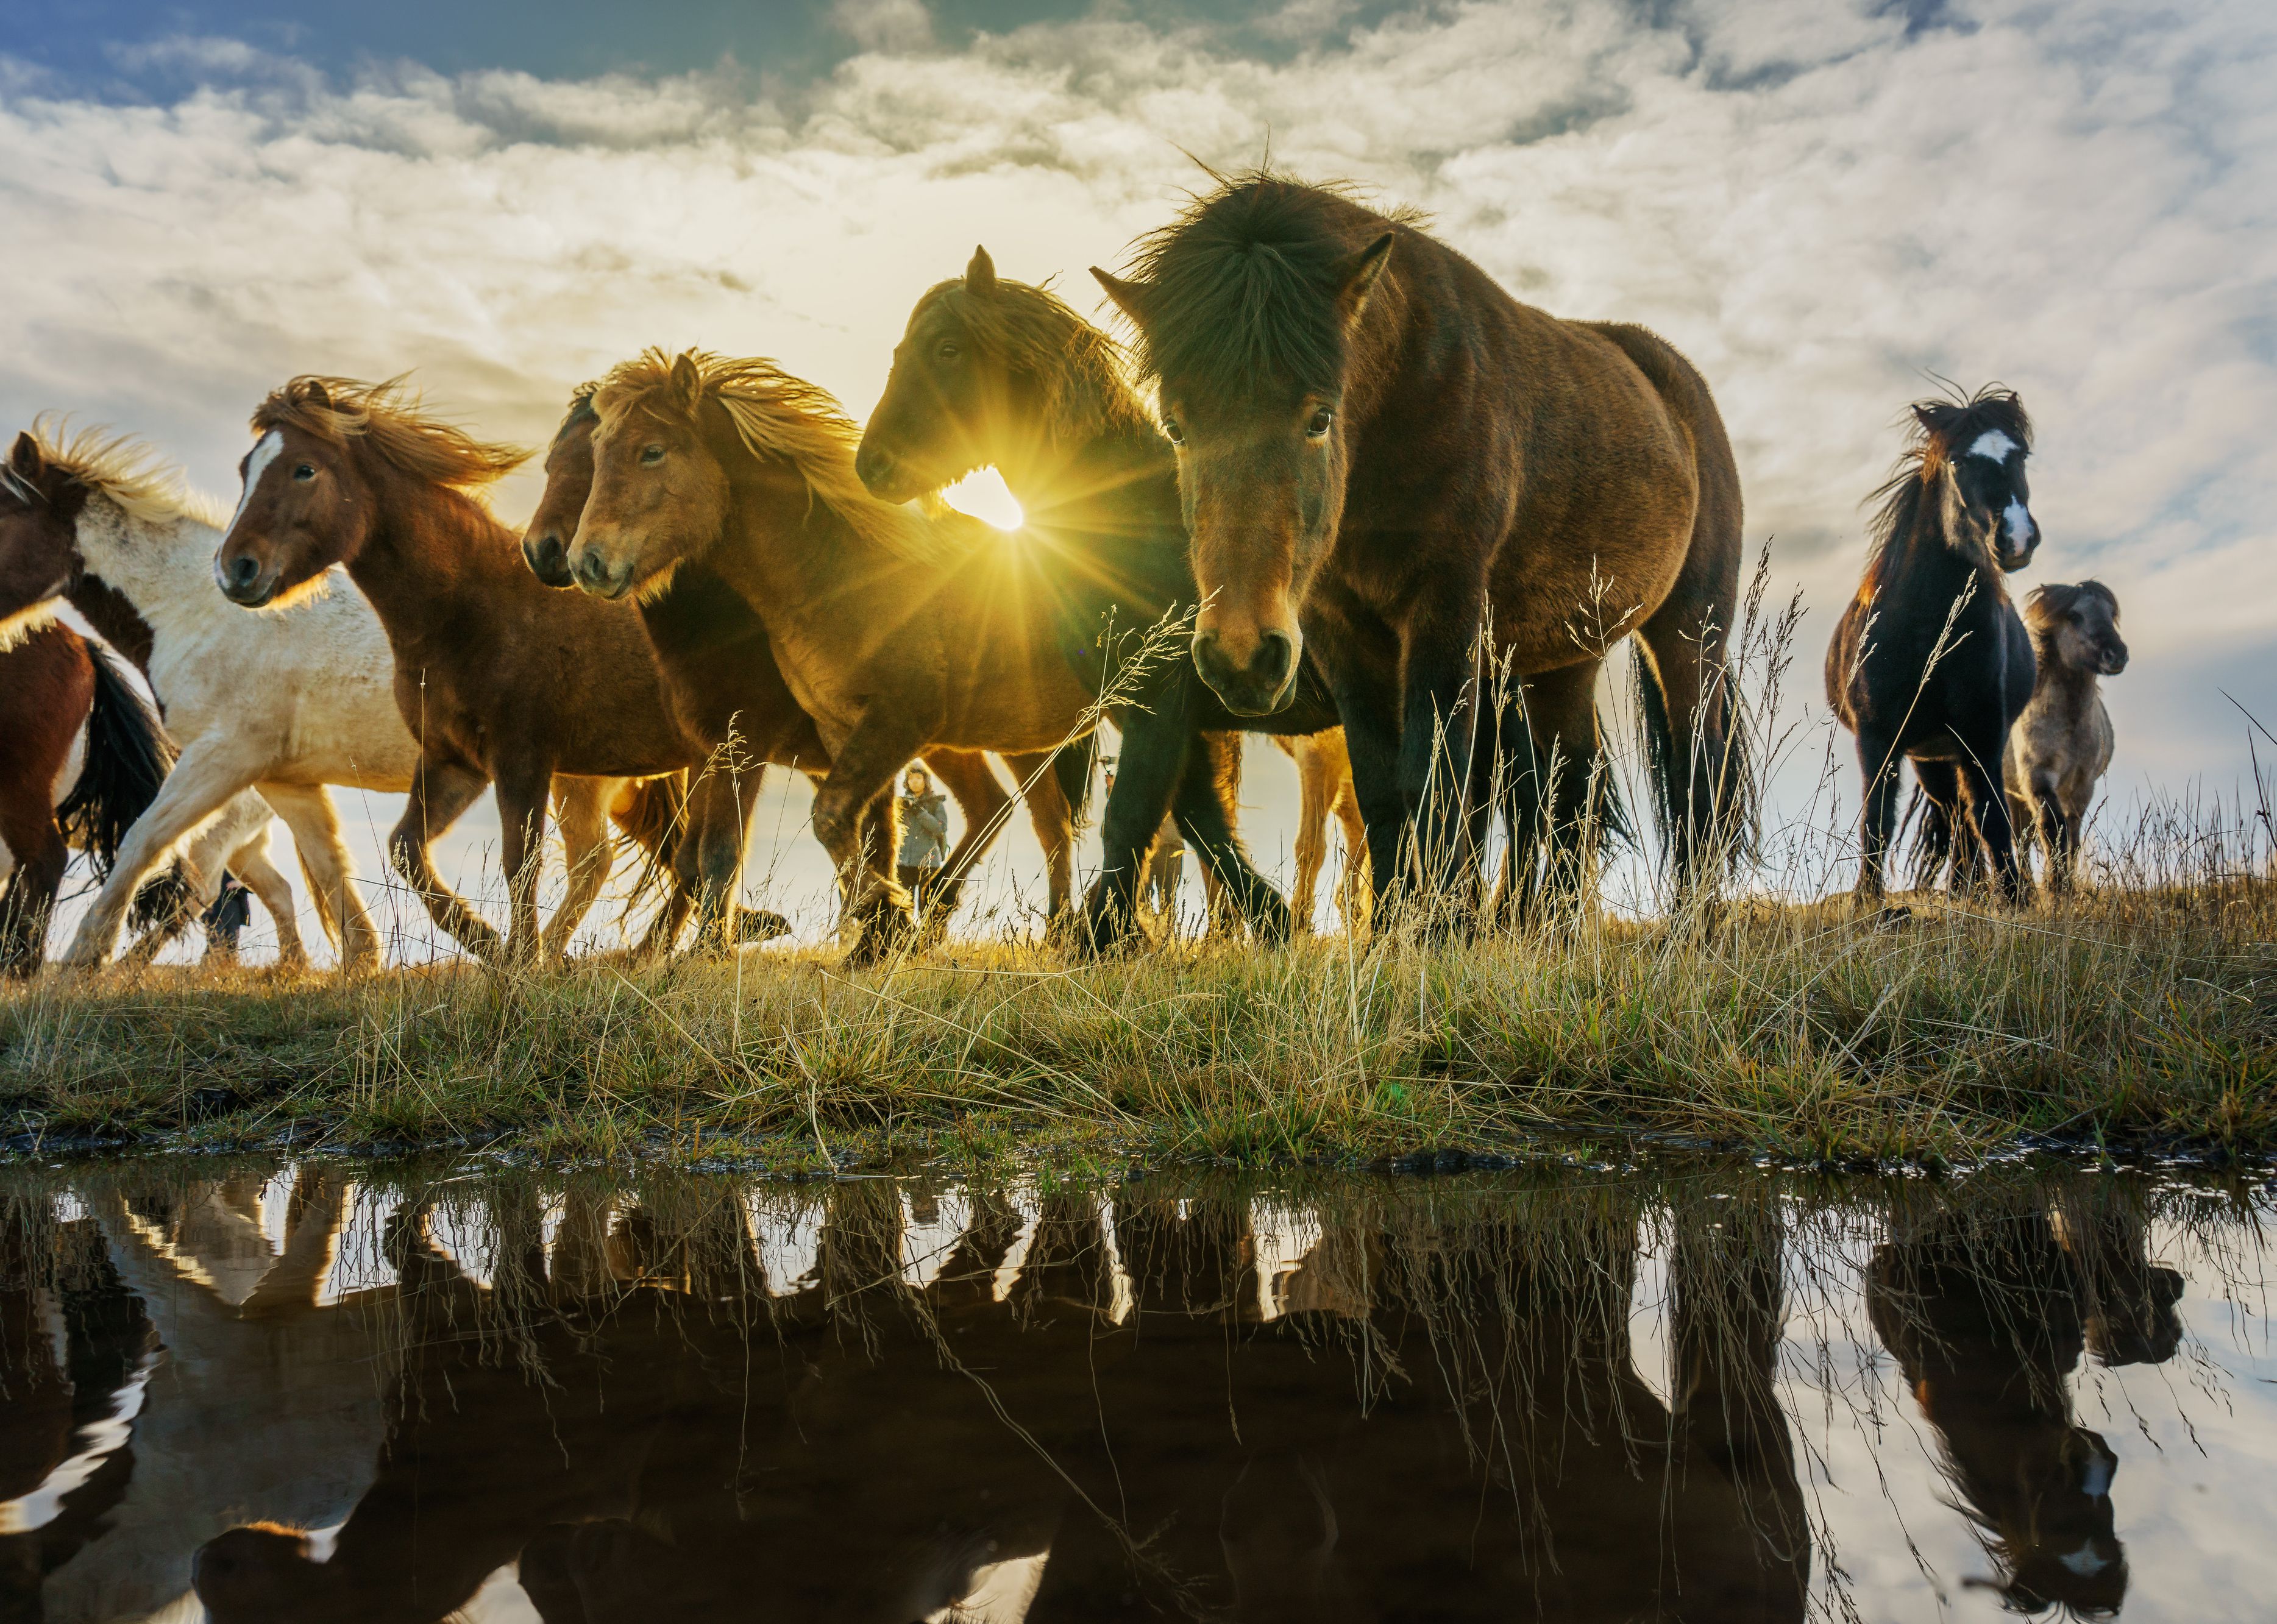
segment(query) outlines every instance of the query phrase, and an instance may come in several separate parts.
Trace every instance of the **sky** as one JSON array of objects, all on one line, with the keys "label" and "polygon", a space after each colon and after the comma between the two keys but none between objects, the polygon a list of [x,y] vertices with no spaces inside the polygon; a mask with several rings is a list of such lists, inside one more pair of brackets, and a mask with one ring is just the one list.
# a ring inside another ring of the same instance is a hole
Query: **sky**
[{"label": "sky", "polygon": [[[1796,718],[1823,725],[1817,660],[1864,551],[1862,501],[1900,451],[1903,405],[1944,379],[2015,386],[2038,424],[2033,505],[2047,539],[2025,583],[2098,576],[2117,591],[2136,663],[2106,688],[2119,734],[2113,797],[2235,786],[2247,772],[2247,727],[2224,694],[2277,722],[2277,9],[2260,0],[2117,4],[2109,0],[1564,0],[1557,4],[856,0],[788,4],[395,4],[313,19],[305,4],[0,2],[0,423],[53,407],[148,435],[216,495],[232,495],[250,406],[291,373],[414,374],[432,405],[491,436],[543,442],[571,385],[651,343],[772,355],[868,410],[911,301],[986,242],[1004,275],[1058,284],[1082,310],[1100,308],[1085,267],[1116,263],[1203,179],[1192,160],[1352,179],[1387,203],[1413,204],[1517,296],[1562,315],[1642,321],[1686,351],[1713,384],[1740,460],[1751,547],[1771,544],[1776,595],[1801,588],[1808,610],[1787,689]],[[1287,785],[1265,764],[1259,845],[1284,852]],[[497,498],[518,520],[537,491],[520,475]]]}]

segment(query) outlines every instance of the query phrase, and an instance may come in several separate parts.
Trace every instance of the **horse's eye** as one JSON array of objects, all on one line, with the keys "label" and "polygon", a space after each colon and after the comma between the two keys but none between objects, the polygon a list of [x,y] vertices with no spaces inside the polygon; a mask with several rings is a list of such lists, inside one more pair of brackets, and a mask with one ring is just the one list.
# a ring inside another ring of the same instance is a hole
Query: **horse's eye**
[{"label": "horse's eye", "polygon": [[1175,445],[1184,446],[1185,441],[1184,431],[1177,416],[1171,414],[1163,414],[1162,426],[1167,437]]},{"label": "horse's eye", "polygon": [[640,454],[640,462],[645,466],[654,466],[660,463],[665,458],[666,449],[661,444],[652,444],[644,447]]},{"label": "horse's eye", "polygon": [[1306,424],[1306,433],[1308,439],[1318,440],[1323,438],[1329,432],[1334,420],[1334,412],[1324,405],[1315,409]]},{"label": "horse's eye", "polygon": [[936,352],[937,359],[944,360],[955,360],[962,354],[962,348],[955,340],[944,340],[939,345]]},{"label": "horse's eye", "polygon": [[313,480],[316,475],[316,470],[313,466],[303,462],[296,466],[293,471],[293,477],[296,481],[304,482]]}]

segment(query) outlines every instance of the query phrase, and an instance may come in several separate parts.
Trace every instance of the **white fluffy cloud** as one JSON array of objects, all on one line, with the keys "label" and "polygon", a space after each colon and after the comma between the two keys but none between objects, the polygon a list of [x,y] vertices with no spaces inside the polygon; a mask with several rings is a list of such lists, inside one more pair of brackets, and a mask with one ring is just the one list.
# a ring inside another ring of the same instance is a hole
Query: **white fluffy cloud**
[{"label": "white fluffy cloud", "polygon": [[[1440,231],[1522,296],[1560,314],[1642,320],[1685,347],[1714,383],[1740,452],[1754,537],[1778,536],[1780,568],[1826,606],[1846,590],[1861,547],[1858,504],[1897,451],[1896,415],[1937,375],[2018,386],[2042,428],[2035,478],[2047,579],[2099,573],[2121,592],[2139,664],[2111,693],[2122,725],[2121,777],[2233,776],[2243,735],[2212,689],[2243,682],[2272,710],[2277,407],[2277,13],[2260,0],[2215,0],[2162,12],[2110,0],[1900,7],[1764,0],[1642,9],[1598,1],[1426,6],[1354,32],[1342,4],[1292,3],[1268,19],[1269,56],[1243,55],[1211,27],[1158,28],[1114,16],[1027,27],[948,53],[916,0],[838,0],[835,20],[865,49],[819,83],[756,89],[739,74],[553,82],[503,72],[446,77],[405,66],[345,85],[224,41],[176,41],[168,61],[205,86],[169,105],[66,100],[0,61],[0,413],[17,422],[53,406],[147,431],[223,488],[252,401],[291,372],[417,373],[434,401],[494,435],[543,437],[570,384],[650,342],[775,354],[866,407],[910,300],[985,239],[1009,275],[1052,275],[1088,306],[1087,263],[1113,262],[1199,178],[1180,151],[1238,166],[1266,149],[1299,173],[1343,175],[1434,212]],[[1807,664],[1828,622],[1807,624]]]}]

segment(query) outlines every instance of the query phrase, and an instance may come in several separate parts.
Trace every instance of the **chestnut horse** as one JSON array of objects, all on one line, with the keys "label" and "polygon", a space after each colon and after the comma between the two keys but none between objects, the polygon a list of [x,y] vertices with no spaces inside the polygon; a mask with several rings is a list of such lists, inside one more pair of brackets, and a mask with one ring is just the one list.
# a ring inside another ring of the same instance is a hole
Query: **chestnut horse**
[{"label": "chestnut horse", "polygon": [[867,927],[853,952],[863,962],[891,950],[913,930],[910,896],[894,876],[896,808],[889,790],[895,774],[918,751],[939,745],[1010,752],[1054,750],[1090,732],[1099,719],[1092,689],[1073,663],[1055,602],[1059,583],[1001,533],[953,511],[927,515],[872,497],[854,472],[857,429],[827,393],[765,362],[651,352],[613,370],[598,392],[594,483],[569,559],[581,588],[607,600],[665,590],[683,565],[705,565],[727,581],[760,614],[792,693],[819,730],[833,764],[813,807],[812,829],[845,879],[853,914]]},{"label": "chestnut horse", "polygon": [[[73,846],[86,852],[98,877],[109,874],[124,834],[156,793],[173,756],[156,712],[128,684],[104,651],[67,626],[49,620],[0,643],[0,975],[29,976],[42,965],[47,930]],[[171,875],[146,888],[135,901],[136,922],[164,925],[189,914],[189,892],[179,875]]]},{"label": "chestnut horse", "polygon": [[1933,843],[1942,830],[1963,883],[1982,851],[2003,897],[2018,899],[2022,883],[2000,774],[2010,729],[2032,696],[2037,672],[2031,640],[2003,587],[2003,576],[2030,564],[2041,536],[2027,505],[2030,423],[2015,393],[1994,385],[1962,401],[1930,399],[1912,406],[1913,439],[1892,479],[1882,487],[1867,572],[1831,640],[1825,664],[1826,696],[1839,720],[1854,733],[1864,784],[1858,898],[1871,903],[1883,895],[1901,762],[1912,760],[1923,795],[1932,803],[1923,833]]},{"label": "chestnut horse", "polygon": [[[1225,182],[1143,245],[1131,279],[1093,272],[1135,328],[1164,428],[1174,443],[1203,609],[1192,640],[1196,668],[1237,715],[1269,716],[1290,703],[1306,649],[1317,656],[1344,724],[1378,896],[1474,872],[1476,758],[1502,718],[1479,703],[1482,656],[1519,677],[1535,758],[1558,763],[1548,802],[1555,845],[1571,854],[1580,841],[1601,755],[1592,694],[1610,647],[1634,633],[1650,664],[1642,702],[1659,808],[1680,881],[1699,882],[1743,844],[1752,795],[1725,658],[1741,558],[1741,497],[1736,467],[1707,384],[1666,342],[1634,325],[1565,321],[1514,300],[1472,262],[1420,231],[1412,214],[1380,214],[1330,190],[1260,172]],[[1509,727],[1499,747],[1516,761],[1525,742]],[[1539,802],[1530,763],[1516,780]]]},{"label": "chestnut horse", "polygon": [[[996,467],[1024,512],[1026,556],[1062,601],[1138,626],[1192,615],[1199,604],[1188,557],[1174,451],[1125,383],[1116,345],[1045,288],[1000,278],[985,247],[977,249],[963,277],[936,285],[920,299],[909,318],[884,393],[864,434],[855,465],[872,495],[900,502],[935,490],[986,465]],[[1204,736],[1220,733],[1238,753],[1238,730],[1252,726],[1276,735],[1310,735],[1335,726],[1337,719],[1316,672],[1299,682],[1297,701],[1258,722],[1233,714],[1182,658],[1161,663],[1142,675],[1117,719],[1124,736],[1103,824],[1102,872],[1089,910],[1096,947],[1131,914],[1148,849],[1191,771],[1218,780],[1202,757]],[[1291,928],[1286,909],[1247,861],[1222,796],[1192,794],[1178,821],[1219,891],[1276,938]]]},{"label": "chestnut horse", "polygon": [[[483,959],[529,957],[541,950],[536,901],[548,791],[557,773],[595,781],[675,774],[705,755],[672,717],[638,618],[628,610],[548,591],[524,567],[518,537],[471,494],[523,461],[526,453],[483,442],[419,413],[397,386],[301,376],[271,393],[252,415],[256,444],[243,462],[244,495],[214,559],[214,576],[226,596],[248,609],[292,602],[339,563],[374,606],[393,653],[396,707],[418,745],[406,810],[390,837],[391,859],[441,929]],[[506,942],[439,876],[429,848],[492,782],[497,787],[512,922]],[[579,801],[580,826],[564,825],[573,850],[590,847],[604,874],[606,846],[594,845],[604,801]],[[573,899],[591,883],[589,867],[572,868]],[[567,945],[558,930],[542,945],[550,958]]]},{"label": "chestnut horse", "polygon": [[[711,745],[715,757],[699,779],[695,799],[729,803],[693,819],[703,833],[683,845],[682,870],[710,897],[739,891],[744,833],[759,785],[756,773],[739,769],[738,757],[802,768],[819,779],[829,761],[811,721],[790,695],[758,613],[710,569],[692,565],[679,571],[663,592],[638,599],[639,614],[662,672],[665,692],[684,730]],[[531,571],[551,588],[575,586],[567,564],[567,538],[575,534],[592,485],[593,385],[576,391],[545,457],[546,487],[523,535],[523,554]],[[1071,902],[1077,812],[1088,800],[1092,753],[1065,750],[1049,759],[1024,754],[1009,759],[1047,860],[1051,915],[1058,918]],[[966,827],[926,907],[942,925],[954,912],[964,880],[999,832],[1010,803],[984,754],[937,747],[924,755],[928,766],[960,804]],[[724,751],[731,737],[740,741],[740,752]]]}]

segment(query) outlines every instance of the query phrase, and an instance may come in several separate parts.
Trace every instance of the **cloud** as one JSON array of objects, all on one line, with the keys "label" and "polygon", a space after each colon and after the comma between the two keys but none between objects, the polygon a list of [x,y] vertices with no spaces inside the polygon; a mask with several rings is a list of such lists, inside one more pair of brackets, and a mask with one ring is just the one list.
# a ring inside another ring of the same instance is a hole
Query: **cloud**
[{"label": "cloud", "polygon": [[2141,662],[2173,679],[2115,682],[2122,775],[2235,771],[2243,735],[2194,668],[2276,692],[2277,323],[2277,14],[2258,0],[2219,0],[2152,16],[2119,0],[1900,6],[1781,0],[1436,4],[1348,27],[1346,7],[1303,0],[1276,11],[1290,48],[1261,60],[1214,25],[1152,26],[1116,15],[1028,25],[947,56],[915,0],[839,0],[831,15],[863,50],[812,83],[754,83],[742,72],[572,81],[401,67],[340,83],[224,41],[164,46],[199,87],[158,106],[69,100],[1,58],[0,412],[19,421],[50,406],[150,431],[223,485],[252,401],[289,372],[417,373],[433,398],[492,433],[542,440],[569,384],[651,342],[773,354],[867,407],[910,300],[985,239],[1009,275],[1049,276],[1088,305],[1084,265],[1113,262],[1200,179],[1181,152],[1237,166],[1266,150],[1301,173],[1344,176],[1432,212],[1438,231],[1520,296],[1562,315],[1641,320],[1684,347],[1714,383],[1742,461],[1754,538],[1777,535],[1780,573],[1808,588],[1807,668],[1860,561],[1862,497],[1900,448],[1899,413],[1936,375],[2019,387],[2042,428],[2035,474],[2045,579],[2099,574],[2119,589]]}]

